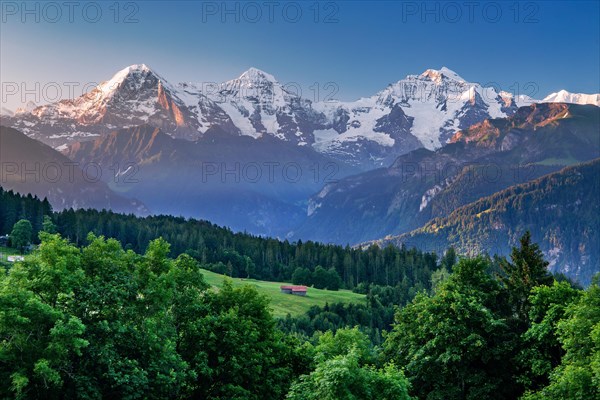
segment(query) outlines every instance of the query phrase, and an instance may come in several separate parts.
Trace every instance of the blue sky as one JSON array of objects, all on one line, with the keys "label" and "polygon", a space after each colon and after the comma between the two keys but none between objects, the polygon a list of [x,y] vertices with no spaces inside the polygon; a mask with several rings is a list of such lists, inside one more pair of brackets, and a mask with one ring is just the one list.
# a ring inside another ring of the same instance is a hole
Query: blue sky
[{"label": "blue sky", "polygon": [[[65,89],[64,82],[100,82],[129,64],[146,63],[170,81],[220,82],[237,76],[251,66],[270,72],[282,83],[296,82],[308,98],[316,97],[315,81],[323,98],[328,91],[325,85],[332,81],[338,89],[336,98],[348,100],[371,95],[408,74],[418,74],[429,68],[449,67],[469,81],[494,84],[507,91],[524,93],[540,98],[559,89],[590,93],[600,92],[600,11],[598,1],[566,2],[530,2],[474,1],[471,9],[466,1],[446,2],[399,1],[377,2],[346,1],[324,2],[228,2],[169,2],[151,1],[115,3],[111,2],[78,2],[72,11],[59,4],[59,10],[40,2],[30,2],[24,10],[22,2],[3,2],[0,30],[0,76],[2,83],[15,82],[28,88],[55,82]],[[22,96],[3,93],[4,104],[14,109]],[[41,99],[54,97],[51,87]]]}]

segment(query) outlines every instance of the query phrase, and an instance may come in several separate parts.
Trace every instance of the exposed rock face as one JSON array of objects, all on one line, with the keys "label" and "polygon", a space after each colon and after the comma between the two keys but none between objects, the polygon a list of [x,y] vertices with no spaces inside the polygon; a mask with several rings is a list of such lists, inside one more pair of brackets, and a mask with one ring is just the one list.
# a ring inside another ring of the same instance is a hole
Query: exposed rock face
[{"label": "exposed rock face", "polygon": [[433,218],[445,216],[459,207],[516,184],[523,183],[566,166],[600,157],[600,115],[598,106],[558,104],[536,104],[519,108],[512,117],[486,120],[455,134],[448,145],[435,151],[419,149],[399,157],[388,167],[348,177],[327,186],[310,200],[307,221],[294,233],[298,238],[354,244],[395,234],[401,234],[417,228]]},{"label": "exposed rock face", "polygon": [[33,105],[14,114],[2,112],[2,124],[13,127],[53,147],[62,149],[72,142],[90,140],[118,129],[150,124],[173,137],[194,141],[202,137],[210,130],[223,132],[228,135],[258,137],[269,136],[299,146],[308,146],[341,162],[348,163],[365,170],[388,165],[398,156],[421,147],[437,150],[457,131],[487,118],[511,115],[516,111],[516,102],[509,94],[468,82],[449,69],[429,70],[420,75],[410,75],[372,96],[352,102],[331,101],[314,103],[295,94],[291,87],[287,87],[265,72],[253,67],[235,79],[210,87],[189,83],[174,86],[144,64],[127,67],[83,96],[38,107]]},{"label": "exposed rock face", "polygon": [[[11,126],[34,138],[54,147],[60,147],[75,141],[87,140],[108,133],[116,128],[135,126],[148,123],[166,130],[179,137],[193,137],[198,129],[202,128],[196,111],[184,103],[175,89],[162,78],[144,65],[134,65],[120,71],[108,81],[104,82],[89,92],[75,99],[64,100],[47,105],[37,107],[30,111],[17,114],[11,118],[2,118],[2,124]],[[198,102],[209,101],[204,98],[199,98]]]}]

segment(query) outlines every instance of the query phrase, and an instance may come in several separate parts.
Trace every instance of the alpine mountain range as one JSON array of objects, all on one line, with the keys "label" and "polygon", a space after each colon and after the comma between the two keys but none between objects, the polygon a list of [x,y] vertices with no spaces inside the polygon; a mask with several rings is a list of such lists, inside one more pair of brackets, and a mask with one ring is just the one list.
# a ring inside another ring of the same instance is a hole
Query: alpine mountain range
[{"label": "alpine mountain range", "polygon": [[[30,103],[14,112],[3,108],[0,114],[2,161],[76,164],[80,175],[90,163],[103,171],[96,183],[85,179],[47,183],[26,182],[14,171],[1,183],[4,188],[48,198],[54,208],[105,208],[138,214],[168,214],[205,219],[235,230],[296,240],[315,240],[353,245],[377,243],[453,246],[465,254],[485,248],[496,248],[498,254],[506,254],[525,229],[530,231],[552,263],[552,268],[586,283],[600,267],[600,242],[598,213],[599,193],[589,182],[598,182],[600,149],[600,95],[569,93],[565,89],[539,100],[468,82],[449,68],[433,69],[399,80],[371,96],[352,101],[311,101],[264,71],[252,67],[237,78],[219,84],[185,83],[172,84],[143,63],[125,68],[84,95],[40,106]],[[518,218],[514,215],[539,212],[540,207],[552,211],[553,220]],[[564,222],[583,215],[577,226]],[[506,244],[489,247],[490,240]]]}]

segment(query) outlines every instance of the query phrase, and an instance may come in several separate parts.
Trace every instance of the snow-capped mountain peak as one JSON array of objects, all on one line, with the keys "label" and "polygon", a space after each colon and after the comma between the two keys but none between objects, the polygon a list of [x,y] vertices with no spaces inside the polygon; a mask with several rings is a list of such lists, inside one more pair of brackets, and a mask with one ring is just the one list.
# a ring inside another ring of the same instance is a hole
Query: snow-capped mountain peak
[{"label": "snow-capped mountain peak", "polygon": [[[517,109],[512,98],[508,93],[500,94],[492,87],[483,87],[476,83],[469,83],[455,72],[446,67],[439,69],[428,69],[420,75],[411,75],[389,86],[372,97],[352,103],[340,104],[338,108],[328,113],[337,116],[346,123],[337,125],[336,129],[342,136],[357,142],[357,138],[367,138],[389,148],[387,163],[394,155],[420,147],[425,147],[432,150],[439,148],[457,131],[486,118],[495,118],[509,115]],[[328,149],[338,151],[341,146],[348,146],[341,142],[339,137],[333,136],[333,140],[326,144]]]},{"label": "snow-capped mountain peak", "polygon": [[522,95],[517,95],[515,98],[515,102],[518,108],[519,107],[528,106],[534,103],[540,103],[540,101],[529,96],[524,94],[520,94]]},{"label": "snow-capped mountain peak", "polygon": [[[67,99],[38,107],[20,116],[10,125],[32,137],[39,138],[51,146],[59,147],[73,141],[88,140],[116,129],[149,124],[166,130],[175,136],[193,139],[210,127],[212,120],[203,113],[209,113],[213,104],[201,94],[190,96],[186,93],[175,88],[145,64],[134,64],[120,70],[108,80],[104,81],[90,91],[74,99]],[[228,124],[227,119],[218,114],[220,124]]]},{"label": "snow-capped mountain peak", "polygon": [[422,78],[426,78],[430,80],[434,81],[439,84],[444,78],[454,80],[454,81],[465,82],[465,80],[454,71],[444,66],[438,70],[432,69],[428,69],[419,76]]},{"label": "snow-capped mountain peak", "polygon": [[238,78],[224,82],[219,86],[218,91],[205,94],[223,109],[243,135],[258,137],[265,135],[270,135],[286,141],[294,142],[300,145],[312,144],[314,142],[313,131],[321,128],[325,125],[324,116],[313,110],[311,101],[301,98],[295,93],[286,89],[273,75],[253,67],[241,74]]},{"label": "snow-capped mountain peak", "polygon": [[162,85],[167,86],[172,90],[172,88],[165,79],[160,76],[145,64],[133,64],[119,71],[109,80],[101,83],[98,87],[98,89],[103,96],[112,96],[118,89],[139,90],[149,81],[150,85],[152,85],[158,82]]},{"label": "snow-capped mountain peak", "polygon": [[138,73],[144,74],[147,73],[153,73],[151,68],[145,64],[132,64],[116,72],[113,76],[109,81],[118,82],[122,81],[130,75]]},{"label": "snow-capped mountain peak", "polygon": [[[144,125],[157,127],[174,137],[197,140],[212,128],[217,132],[261,138],[269,136],[301,146],[308,146],[337,160],[364,167],[387,165],[398,156],[417,148],[438,149],[458,131],[489,118],[512,116],[518,107],[540,102],[525,95],[515,95],[468,81],[449,68],[429,69],[420,74],[407,76],[371,96],[352,101],[335,101],[311,102],[286,85],[282,85],[273,75],[257,68],[250,68],[238,77],[219,84],[180,84],[174,87],[146,64],[134,64],[122,69],[92,90],[80,97],[24,110],[17,110],[12,117],[9,112],[2,112],[2,122],[46,143],[56,147],[106,134],[116,129]],[[563,102],[600,105],[600,95],[577,94],[561,91],[544,98],[544,102]]]},{"label": "snow-capped mountain peak", "polygon": [[220,95],[224,94],[228,97],[233,97],[251,99],[258,99],[262,102],[276,102],[282,104],[281,96],[290,95],[282,86],[273,75],[259,69],[253,67],[242,73],[238,78],[236,78],[225,82],[220,85]]},{"label": "snow-capped mountain peak", "polygon": [[273,75],[259,69],[252,67],[244,72],[237,78],[224,82],[220,86],[220,90],[230,92],[228,94],[241,92],[241,96],[255,96],[261,94],[260,92],[265,90],[272,93],[274,90],[282,88],[281,84],[277,80]]},{"label": "snow-capped mountain peak", "polygon": [[561,90],[558,92],[552,93],[543,99],[542,102],[556,102],[578,104],[583,104],[581,105],[590,104],[600,106],[600,94],[595,94],[573,93],[569,92],[565,90]]},{"label": "snow-capped mountain peak", "polygon": [[91,91],[80,97],[72,100],[66,100],[36,109],[35,113],[42,114],[57,113],[62,116],[69,116],[73,118],[91,123],[97,123],[104,120],[105,115],[112,114],[109,120],[113,121],[118,114],[118,120],[134,120],[136,115],[143,119],[143,114],[154,114],[160,108],[158,104],[174,101],[181,105],[181,101],[176,96],[176,90],[163,78],[156,73],[145,64],[134,64],[120,70],[108,80],[101,83]]},{"label": "snow-capped mountain peak", "polygon": [[269,82],[274,84],[278,82],[276,78],[272,75],[255,67],[251,67],[240,75],[237,79],[241,82],[247,85],[255,85],[259,83]]}]

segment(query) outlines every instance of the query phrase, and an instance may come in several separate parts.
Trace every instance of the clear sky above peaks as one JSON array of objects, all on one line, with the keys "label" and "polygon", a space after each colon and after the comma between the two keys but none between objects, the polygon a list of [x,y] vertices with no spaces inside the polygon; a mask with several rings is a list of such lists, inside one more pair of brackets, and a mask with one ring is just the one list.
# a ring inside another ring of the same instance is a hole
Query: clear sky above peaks
[{"label": "clear sky above peaks", "polygon": [[[250,67],[257,67],[274,75],[281,83],[298,86],[304,96],[314,100],[330,97],[347,100],[371,95],[409,74],[419,74],[428,68],[449,67],[468,81],[497,86],[503,90],[539,98],[561,89],[573,92],[600,93],[600,2],[504,1],[445,2],[399,1],[366,2],[356,1],[309,1],[203,2],[183,1],[85,2],[2,2],[0,33],[0,76],[3,86],[2,105],[14,109],[26,99],[41,103],[82,93],[84,86],[109,79],[115,72],[130,64],[145,63],[172,83],[187,81],[202,83],[219,82],[236,77]],[[13,95],[14,87],[6,84],[18,84],[18,93]]]}]

